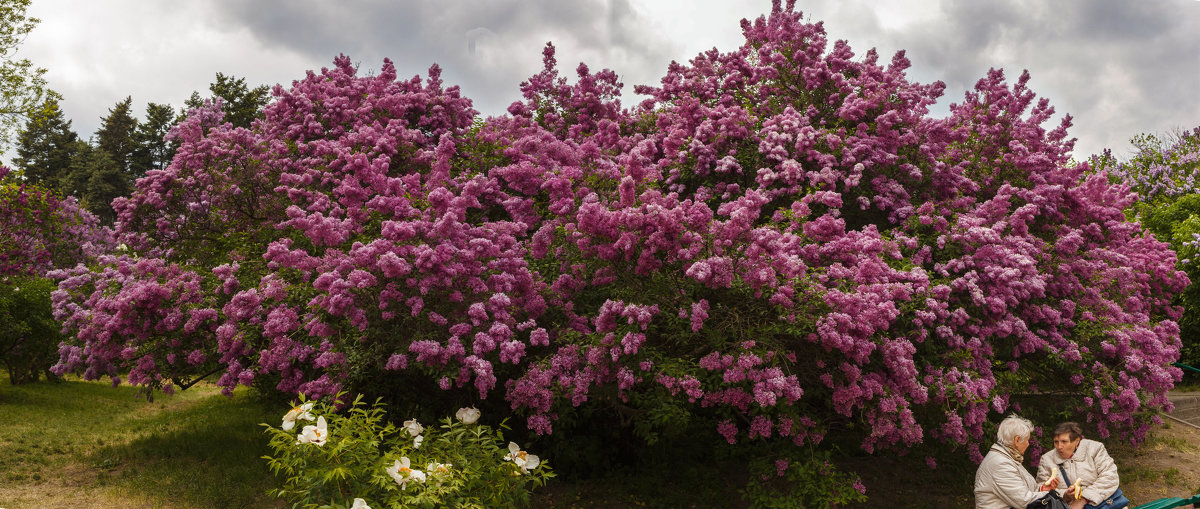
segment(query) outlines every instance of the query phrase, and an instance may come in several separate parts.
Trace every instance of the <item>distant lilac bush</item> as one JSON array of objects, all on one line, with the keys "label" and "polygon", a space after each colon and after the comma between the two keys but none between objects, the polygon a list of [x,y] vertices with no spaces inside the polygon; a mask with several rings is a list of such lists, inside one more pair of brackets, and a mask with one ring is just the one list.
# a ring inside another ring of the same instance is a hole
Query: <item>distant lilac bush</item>
[{"label": "distant lilac bush", "polygon": [[1130,186],[1142,203],[1153,203],[1177,198],[1190,194],[1195,194],[1200,184],[1200,127],[1187,131],[1183,131],[1167,139],[1153,134],[1139,135],[1130,140],[1137,152],[1126,161],[1119,161],[1108,151],[1092,158],[1091,162],[1093,166],[1106,170],[1113,178]]},{"label": "distant lilac bush", "polygon": [[51,315],[50,295],[57,284],[46,275],[56,269],[89,262],[111,247],[111,231],[100,226],[97,217],[81,208],[75,198],[63,198],[49,190],[18,179],[12,175],[9,168],[0,166],[0,357],[14,384],[36,382],[57,360],[57,348],[60,340],[59,327]]},{"label": "distant lilac bush", "polygon": [[[1180,268],[1186,272],[1192,282],[1200,278],[1200,226],[1200,190],[1197,180],[1200,175],[1200,127],[1187,131],[1182,131],[1169,136],[1142,134],[1130,140],[1137,152],[1126,161],[1118,161],[1109,151],[1090,160],[1093,170],[1107,174],[1112,181],[1128,185],[1137,196],[1137,200],[1126,209],[1127,217],[1139,222],[1159,239],[1170,244],[1178,254]],[[1183,315],[1177,320],[1181,328],[1181,336],[1185,340],[1179,361],[1194,366],[1200,366],[1200,344],[1185,339],[1196,338],[1200,332],[1200,287],[1192,283],[1178,298],[1184,309]]]},{"label": "distant lilac bush", "polygon": [[111,257],[99,268],[71,272],[56,295],[56,313],[79,338],[63,348],[59,371],[82,370],[94,378],[128,368],[132,382],[166,389],[218,369],[223,387],[270,381],[279,391],[319,397],[361,384],[426,386],[481,399],[503,399],[536,433],[550,433],[562,409],[606,403],[633,420],[653,418],[656,407],[682,407],[714,417],[714,429],[730,442],[772,439],[812,446],[850,419],[866,423],[857,437],[865,450],[909,448],[933,439],[955,444],[980,444],[988,418],[1016,410],[1015,393],[1070,391],[1101,430],[1144,436],[1149,420],[1141,411],[1166,407],[1166,392],[1179,377],[1179,310],[1170,300],[1189,283],[1169,248],[1124,219],[1130,191],[1068,163],[1070,119],[1047,131],[1053,109],[1027,89],[1028,74],[1010,85],[1001,71],[991,71],[942,119],[927,113],[945,86],[909,82],[902,52],[883,65],[872,50],[858,60],[845,41],[829,44],[823,28],[776,1],[771,14],[742,25],[747,43],[729,54],[712,50],[668,69],[659,86],[635,89],[649,98],[632,109],[621,107],[617,74],[578,66],[573,84],[558,74],[552,45],[545,48],[545,69],[525,82],[507,115],[481,119],[455,87],[444,87],[435,65],[426,79],[398,80],[389,61],[376,76],[359,76],[347,56],[275,93],[275,100],[249,130],[222,123],[217,111],[195,111],[173,133],[181,145],[172,165],[140,179],[136,194],[116,204],[120,238],[138,254]]},{"label": "distant lilac bush", "polygon": [[101,227],[96,217],[80,207],[76,199],[57,195],[48,189],[16,179],[9,167],[0,166],[0,276],[43,276],[49,271],[88,261],[112,248],[112,232],[106,228]]}]

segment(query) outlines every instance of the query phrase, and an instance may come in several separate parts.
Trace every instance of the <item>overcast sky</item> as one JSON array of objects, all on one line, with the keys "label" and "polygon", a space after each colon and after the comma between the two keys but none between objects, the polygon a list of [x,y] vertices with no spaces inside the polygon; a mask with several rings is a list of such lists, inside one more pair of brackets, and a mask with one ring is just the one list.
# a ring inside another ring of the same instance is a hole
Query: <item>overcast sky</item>
[{"label": "overcast sky", "polygon": [[[194,89],[205,93],[217,72],[246,78],[249,84],[288,85],[309,70],[328,66],[342,52],[360,64],[360,73],[377,72],[384,57],[394,60],[400,77],[423,76],[432,62],[441,65],[446,83],[457,84],[483,114],[501,114],[519,95],[518,84],[541,68],[541,47],[549,40],[557,46],[560,71],[570,76],[580,60],[592,69],[611,68],[624,79],[628,107],[641,99],[631,93],[634,84],[657,84],[671,60],[685,62],[706,49],[733,50],[742,43],[739,21],[769,12],[770,0],[95,0],[35,0],[28,13],[43,20],[23,44],[20,54],[47,69],[50,86],[65,96],[64,109],[77,132],[88,138],[115,103],[131,95],[139,117],[148,101],[180,106]],[[1129,153],[1128,139],[1141,132],[1160,132],[1200,126],[1200,0],[799,0],[798,7],[810,19],[824,21],[831,40],[846,39],[858,55],[875,46],[884,60],[904,48],[913,64],[908,77],[918,82],[945,81],[948,90],[935,111],[943,112],[992,67],[1001,67],[1013,81],[1027,68],[1032,74],[1031,89],[1075,119],[1076,159],[1108,148],[1123,156]]]}]

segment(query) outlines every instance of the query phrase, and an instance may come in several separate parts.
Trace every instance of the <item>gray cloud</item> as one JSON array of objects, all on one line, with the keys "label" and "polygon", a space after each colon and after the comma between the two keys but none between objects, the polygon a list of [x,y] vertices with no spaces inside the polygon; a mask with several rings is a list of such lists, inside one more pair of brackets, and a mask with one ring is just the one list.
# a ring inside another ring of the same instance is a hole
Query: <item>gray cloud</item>
[{"label": "gray cloud", "polygon": [[[348,2],[261,0],[217,3],[222,23],[244,26],[266,46],[300,52],[315,60],[329,62],[339,53],[344,53],[367,68],[377,68],[384,57],[392,59],[401,75],[424,74],[431,64],[438,63],[448,84],[459,84],[481,113],[500,114],[513,101],[520,98],[519,83],[541,69],[541,50],[546,41],[555,43],[560,72],[571,77],[578,62],[585,61],[594,72],[608,66],[624,78],[662,72],[676,44],[657,36],[626,0],[565,1],[469,0],[386,2],[364,0]],[[627,89],[637,82],[625,80]]]},{"label": "gray cloud", "polygon": [[[520,97],[518,83],[540,70],[542,45],[551,40],[558,49],[559,71],[570,78],[581,60],[594,71],[611,67],[623,78],[628,107],[638,98],[631,93],[634,84],[656,84],[672,59],[684,61],[711,47],[730,52],[741,43],[738,19],[762,15],[770,9],[769,0],[401,0],[231,0],[167,4],[137,0],[45,0],[32,4],[31,13],[43,20],[24,45],[22,55],[49,69],[49,84],[67,97],[63,107],[83,137],[93,133],[111,105],[131,94],[139,111],[148,100],[179,105],[194,90],[204,90],[217,72],[245,77],[250,84],[289,84],[306,70],[329,66],[336,55],[346,53],[368,73],[378,69],[384,57],[392,58],[401,76],[424,75],[432,62],[441,65],[446,84],[459,84],[481,113],[498,114]],[[1028,68],[1033,90],[1075,118],[1076,156],[1081,159],[1106,147],[1126,153],[1129,138],[1141,132],[1159,132],[1200,125],[1200,10],[1196,0],[985,0],[801,0],[799,8],[813,19],[824,21],[831,39],[847,39],[859,55],[876,46],[884,59],[904,48],[913,64],[909,78],[922,82],[945,81],[948,92],[933,112],[943,112],[992,67],[1004,68],[1011,81]]]},{"label": "gray cloud", "polygon": [[[939,2],[937,15],[898,29],[883,29],[883,36],[875,35],[893,48],[906,48],[915,65],[912,73],[926,80],[939,79],[948,84],[946,101],[957,102],[990,67],[1003,68],[1012,82],[1027,68],[1031,74],[1031,90],[1050,99],[1059,114],[1070,114],[1074,119],[1073,136],[1079,138],[1075,153],[1080,160],[1107,147],[1121,154],[1127,151],[1129,138],[1140,132],[1157,132],[1200,124],[1200,2],[1181,0],[1157,0],[1134,2],[1123,0],[992,0],[985,2],[943,1]],[[851,30],[863,28],[850,23]]]}]

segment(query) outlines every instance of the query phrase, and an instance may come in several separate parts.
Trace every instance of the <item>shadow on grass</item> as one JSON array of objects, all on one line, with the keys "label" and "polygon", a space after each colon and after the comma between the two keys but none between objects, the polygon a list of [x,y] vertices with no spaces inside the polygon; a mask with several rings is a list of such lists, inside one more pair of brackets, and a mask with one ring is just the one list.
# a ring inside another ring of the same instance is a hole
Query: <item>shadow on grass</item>
[{"label": "shadow on grass", "polygon": [[[978,466],[964,452],[958,455],[944,456],[938,460],[936,469],[931,469],[922,455],[914,453],[902,456],[892,453],[883,453],[876,455],[861,454],[840,460],[840,466],[859,475],[867,490],[868,502],[848,504],[846,508],[862,508],[875,507],[885,500],[888,507],[902,507],[914,509],[929,509],[947,507],[972,507],[974,503],[974,478]],[[1030,467],[1027,459],[1023,466]],[[1036,474],[1036,469],[1027,469]]]},{"label": "shadow on grass", "polygon": [[282,502],[268,497],[265,492],[274,486],[274,478],[261,457],[269,452],[260,423],[278,419],[281,413],[255,400],[243,391],[231,398],[215,395],[179,410],[132,419],[126,425],[138,436],[127,443],[99,447],[84,460],[101,472],[98,481],[125,493],[160,499],[164,507],[177,507],[184,504],[195,507],[284,507]]}]

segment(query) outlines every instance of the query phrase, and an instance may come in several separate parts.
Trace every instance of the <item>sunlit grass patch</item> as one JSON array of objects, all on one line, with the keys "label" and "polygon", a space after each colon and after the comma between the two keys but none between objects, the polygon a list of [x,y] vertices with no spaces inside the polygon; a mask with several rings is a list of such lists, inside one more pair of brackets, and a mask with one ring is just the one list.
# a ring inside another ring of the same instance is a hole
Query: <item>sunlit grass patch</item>
[{"label": "sunlit grass patch", "polygon": [[197,386],[170,397],[160,395],[151,403],[139,397],[135,388],[73,380],[60,383],[42,383],[22,386],[0,385],[0,415],[7,424],[0,429],[0,498],[9,509],[45,504],[68,507],[278,507],[282,505],[264,495],[274,482],[261,457],[267,450],[259,423],[279,418],[274,408],[254,401],[247,391],[238,391],[233,398],[224,397],[213,387]]}]

